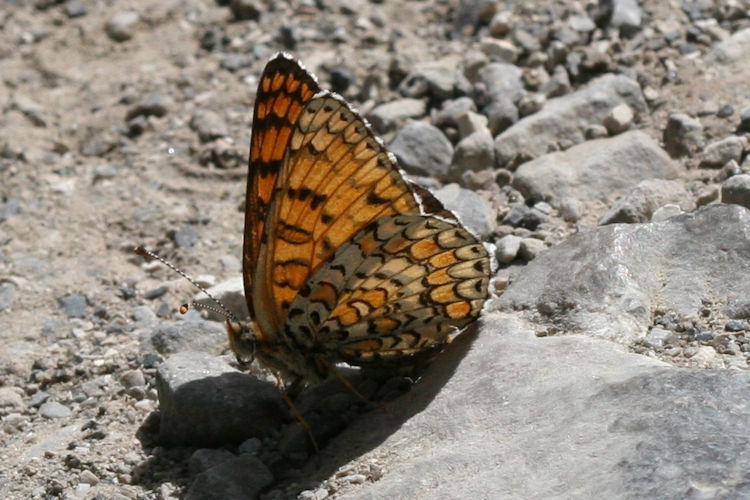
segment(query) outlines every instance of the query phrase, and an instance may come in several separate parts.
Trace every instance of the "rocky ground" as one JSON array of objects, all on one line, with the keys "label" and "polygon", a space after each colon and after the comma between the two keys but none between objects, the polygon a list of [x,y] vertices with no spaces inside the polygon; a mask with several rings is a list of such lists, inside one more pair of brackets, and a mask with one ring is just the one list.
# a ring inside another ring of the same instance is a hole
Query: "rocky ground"
[{"label": "rocky ground", "polygon": [[[4,498],[300,498],[467,497],[492,493],[507,498],[597,496],[684,498],[744,497],[748,492],[750,309],[750,6],[747,0],[596,1],[310,1],[211,0],[107,2],[13,0],[0,9],[0,436],[0,495]],[[430,188],[479,235],[496,246],[495,294],[477,328],[449,347],[407,395],[409,379],[351,377],[358,391],[384,407],[373,411],[335,383],[303,391],[296,402],[322,448],[317,454],[267,374],[252,366],[253,377],[235,371],[221,323],[176,312],[196,291],[166,268],[131,253],[138,243],[158,251],[241,312],[240,262],[247,155],[255,88],[265,61],[278,50],[287,50],[362,111],[414,180]]]}]

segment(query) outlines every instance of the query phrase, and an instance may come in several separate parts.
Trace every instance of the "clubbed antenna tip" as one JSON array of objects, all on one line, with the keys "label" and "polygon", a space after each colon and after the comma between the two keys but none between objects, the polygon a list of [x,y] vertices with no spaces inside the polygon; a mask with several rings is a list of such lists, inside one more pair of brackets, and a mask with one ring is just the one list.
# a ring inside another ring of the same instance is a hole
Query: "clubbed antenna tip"
[{"label": "clubbed antenna tip", "polygon": [[[235,315],[228,310],[223,304],[192,278],[180,269],[165,259],[141,246],[134,247],[134,253],[142,257],[157,260],[187,280],[212,300],[218,307],[218,309],[204,304],[199,304],[195,302],[191,302],[192,308],[210,310],[222,315],[238,324],[239,322]],[[179,309],[181,314],[186,314],[189,309],[188,304],[182,304]]]}]

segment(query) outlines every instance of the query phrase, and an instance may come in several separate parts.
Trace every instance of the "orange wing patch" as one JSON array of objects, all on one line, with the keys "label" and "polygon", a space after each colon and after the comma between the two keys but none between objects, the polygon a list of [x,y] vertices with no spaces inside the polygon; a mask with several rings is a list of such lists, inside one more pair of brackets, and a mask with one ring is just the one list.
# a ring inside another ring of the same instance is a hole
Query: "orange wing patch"
[{"label": "orange wing patch", "polygon": [[260,79],[256,96],[250,154],[250,161],[246,197],[246,214],[243,250],[244,288],[251,315],[255,316],[252,298],[252,285],[257,262],[260,254],[261,238],[264,231],[269,206],[273,198],[277,180],[292,132],[305,106],[320,89],[314,78],[295,61],[281,54],[268,63]]}]

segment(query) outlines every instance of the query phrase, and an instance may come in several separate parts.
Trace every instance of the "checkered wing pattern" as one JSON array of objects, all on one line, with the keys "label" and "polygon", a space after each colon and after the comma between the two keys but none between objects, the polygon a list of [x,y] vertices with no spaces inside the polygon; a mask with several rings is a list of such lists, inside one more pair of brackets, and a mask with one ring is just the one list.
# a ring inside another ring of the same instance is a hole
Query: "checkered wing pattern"
[{"label": "checkered wing pattern", "polygon": [[289,57],[279,56],[268,64],[260,81],[253,126],[243,262],[246,294],[254,325],[253,333],[260,359],[280,371],[305,379],[319,379],[338,360],[364,365],[386,359],[407,357],[445,343],[452,334],[477,317],[488,292],[489,260],[486,250],[432,195],[405,180],[394,159],[361,118],[340,96],[319,90],[314,78]]}]

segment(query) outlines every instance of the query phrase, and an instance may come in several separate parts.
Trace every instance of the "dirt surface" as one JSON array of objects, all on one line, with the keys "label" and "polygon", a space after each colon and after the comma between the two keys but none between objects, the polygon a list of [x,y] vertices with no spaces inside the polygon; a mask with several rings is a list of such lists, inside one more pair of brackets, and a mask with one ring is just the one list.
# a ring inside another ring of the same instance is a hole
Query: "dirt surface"
[{"label": "dirt surface", "polygon": [[[229,8],[207,0],[172,1],[138,0],[127,5],[139,15],[128,40],[114,41],[105,26],[126,4],[99,1],[86,4],[86,15],[71,18],[66,11],[72,2],[5,2],[0,13],[0,283],[12,299],[0,313],[0,387],[3,391],[0,466],[0,490],[2,498],[171,498],[185,486],[187,450],[167,450],[143,443],[138,432],[157,408],[153,367],[143,363],[133,317],[136,307],[146,305],[163,320],[177,316],[177,306],[194,295],[191,285],[164,268],[145,263],[131,251],[139,243],[153,249],[193,275],[210,275],[205,282],[220,282],[240,274],[246,164],[255,87],[265,61],[279,49],[293,53],[329,87],[332,69],[343,68],[351,73],[353,84],[342,93],[365,111],[399,96],[391,81],[414,64],[453,56],[458,61],[481,37],[486,24],[462,37],[454,35],[462,14],[448,2],[295,2],[270,5],[248,2],[263,9],[258,20],[235,20]],[[738,119],[716,116],[722,105],[746,105],[750,66],[731,73],[701,64],[673,48],[653,50],[622,50],[633,60],[621,62],[615,52],[609,71],[628,70],[659,96],[638,125],[659,140],[668,114],[677,110],[701,117],[707,142],[733,132]],[[227,123],[225,137],[203,144],[189,123],[197,110],[213,110]],[[644,24],[670,20],[683,27],[689,23],[676,0],[651,7]],[[58,419],[41,416],[35,395],[41,391],[74,412]],[[685,159],[684,179],[694,191],[713,182],[716,171],[702,171]],[[531,25],[539,11],[525,1],[522,6],[503,5],[519,23]],[[133,370],[145,375],[144,394],[134,396],[121,382]],[[134,123],[128,118],[149,95],[155,109]],[[572,234],[575,224],[567,224],[560,231]],[[565,2],[558,2],[553,11],[565,11]],[[474,1],[474,9],[493,4]],[[711,48],[697,43],[699,54]]]}]

